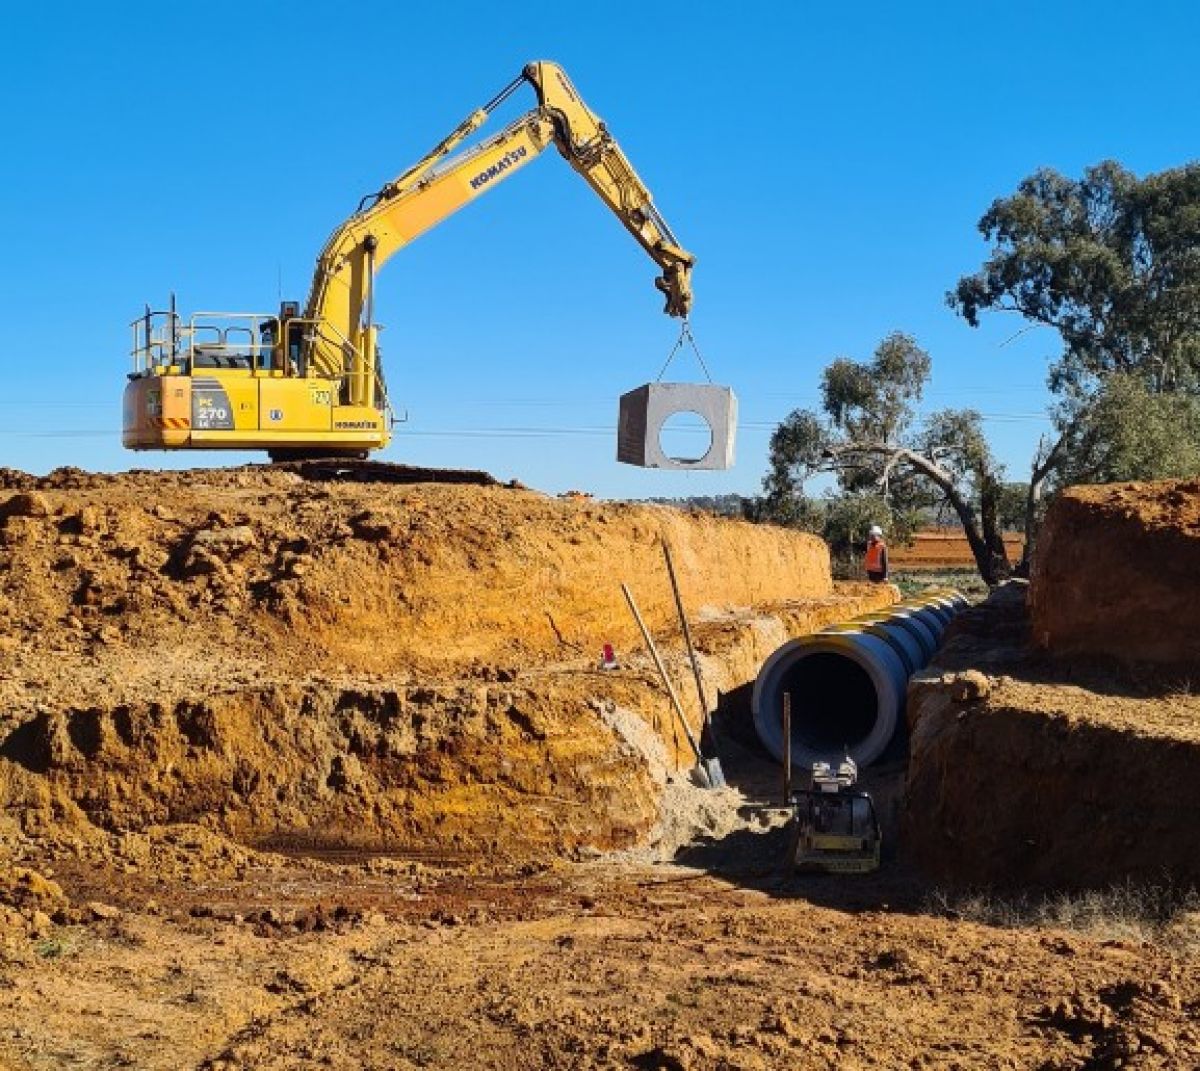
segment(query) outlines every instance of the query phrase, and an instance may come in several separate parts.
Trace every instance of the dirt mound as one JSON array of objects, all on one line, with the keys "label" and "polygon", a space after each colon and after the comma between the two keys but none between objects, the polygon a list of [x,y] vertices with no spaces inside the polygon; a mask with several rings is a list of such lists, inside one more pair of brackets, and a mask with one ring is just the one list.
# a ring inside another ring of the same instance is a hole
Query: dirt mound
[{"label": "dirt mound", "polygon": [[1052,659],[1031,649],[1023,586],[1015,583],[999,590],[988,602],[960,616],[933,665],[910,684],[911,755],[905,811],[905,849],[929,875],[952,884],[1039,887],[1100,888],[1125,878],[1200,884],[1200,829],[1192,818],[1200,809],[1200,699],[1185,682],[1152,668],[1121,669],[1108,662]]},{"label": "dirt mound", "polygon": [[[657,542],[670,540],[713,698],[751,680],[766,644],[891,600],[890,593],[850,586],[834,592],[826,547],[811,536],[664,508],[557,499],[498,486],[344,480],[342,474],[250,467],[244,469],[103,476],[63,469],[42,479],[4,472],[11,493],[0,497],[0,795],[19,831],[76,852],[98,831],[113,837],[178,823],[195,823],[256,845],[522,855],[631,847],[659,823],[661,788],[642,749],[631,747],[604,714],[619,707],[645,719],[673,767],[690,761],[619,592],[628,581],[678,678],[694,726],[700,715],[675,639],[675,611]],[[615,644],[623,669],[604,673],[595,666],[603,642]],[[764,617],[746,608],[769,600],[778,607]]]},{"label": "dirt mound", "polygon": [[652,628],[668,627],[675,615],[656,542],[670,540],[688,606],[746,606],[772,599],[828,596],[832,590],[827,549],[813,536],[660,507],[557,500],[525,490],[436,484],[390,485],[307,481],[293,472],[251,469],[95,476],[61,471],[0,500],[0,562],[7,566],[0,601],[8,621],[7,642],[25,646],[36,632],[41,644],[110,657],[131,650],[184,648],[209,660],[218,652],[268,665],[392,672],[477,662],[514,666],[527,658],[583,650],[597,655],[602,642],[631,645],[638,637],[620,593],[621,580],[631,585]]},{"label": "dirt mound", "polygon": [[1122,659],[1200,665],[1200,480],[1079,487],[1068,489],[1051,504],[1038,545],[1033,568],[1031,606],[1034,638],[1038,645],[1057,653],[1089,653]]}]

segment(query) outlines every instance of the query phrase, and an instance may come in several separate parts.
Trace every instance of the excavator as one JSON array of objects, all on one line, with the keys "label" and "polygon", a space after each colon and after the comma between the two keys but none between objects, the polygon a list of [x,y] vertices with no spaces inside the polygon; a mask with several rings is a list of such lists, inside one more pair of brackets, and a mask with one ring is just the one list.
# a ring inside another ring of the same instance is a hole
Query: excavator
[{"label": "excavator", "polygon": [[[661,270],[655,284],[664,296],[666,314],[686,320],[692,301],[690,274],[695,260],[675,238],[634,169],[600,118],[588,108],[558,65],[535,61],[492,100],[469,116],[420,161],[362,201],[330,237],[317,262],[307,303],[282,302],[278,313],[204,312],[185,317],[177,312],[173,294],[167,310],[146,309],[131,325],[133,366],[123,398],[123,445],[132,449],[266,449],[273,461],[319,458],[363,458],[388,444],[395,421],[380,363],[379,326],[373,319],[376,273],[398,250],[521,170],[552,144],[612,211]],[[535,90],[538,105],[486,141],[459,149],[525,82]]]}]

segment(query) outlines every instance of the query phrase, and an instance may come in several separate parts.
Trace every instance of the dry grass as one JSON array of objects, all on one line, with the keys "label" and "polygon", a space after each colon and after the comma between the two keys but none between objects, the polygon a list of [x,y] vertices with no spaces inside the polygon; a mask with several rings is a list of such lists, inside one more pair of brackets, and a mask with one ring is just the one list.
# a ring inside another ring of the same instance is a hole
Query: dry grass
[{"label": "dry grass", "polygon": [[1190,955],[1200,955],[1200,889],[1176,885],[1168,879],[1161,883],[1143,883],[1128,879],[1103,889],[1038,895],[1021,894],[1007,895],[979,891],[959,892],[936,890],[926,898],[926,908],[930,913],[1002,928],[1066,929],[1099,939],[1146,941]]},{"label": "dry grass", "polygon": [[926,569],[909,571],[899,567],[893,571],[891,578],[906,597],[919,595],[928,590],[950,588],[955,588],[968,598],[974,601],[985,598],[990,592],[975,567],[963,567],[947,567],[935,570]]}]

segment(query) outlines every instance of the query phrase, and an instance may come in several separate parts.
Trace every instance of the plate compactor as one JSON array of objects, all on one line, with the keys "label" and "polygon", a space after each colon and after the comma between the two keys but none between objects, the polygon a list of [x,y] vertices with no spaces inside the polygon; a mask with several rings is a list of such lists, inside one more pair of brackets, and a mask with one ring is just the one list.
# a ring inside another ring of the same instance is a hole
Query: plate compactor
[{"label": "plate compactor", "polygon": [[830,873],[867,873],[878,869],[880,862],[881,832],[872,799],[867,793],[853,790],[857,780],[857,765],[847,756],[835,769],[827,762],[813,763],[810,789],[792,792],[792,834],[789,840],[789,861],[796,871]]}]

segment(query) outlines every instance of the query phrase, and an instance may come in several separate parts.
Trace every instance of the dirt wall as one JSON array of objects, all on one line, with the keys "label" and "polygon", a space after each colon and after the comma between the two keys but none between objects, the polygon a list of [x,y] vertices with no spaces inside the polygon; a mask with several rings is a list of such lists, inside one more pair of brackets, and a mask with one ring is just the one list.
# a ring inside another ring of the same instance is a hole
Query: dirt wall
[{"label": "dirt wall", "polygon": [[306,666],[331,664],[370,671],[482,661],[499,662],[582,649],[597,655],[603,641],[628,647],[639,639],[619,589],[628,582],[653,630],[671,625],[676,617],[657,542],[671,542],[685,603],[695,609],[827,596],[832,590],[828,550],[816,536],[663,507],[554,499],[534,492],[496,487],[358,485],[305,481],[291,473],[255,469],[46,478],[31,490],[0,495],[0,563],[8,567],[0,598],[11,636],[50,635],[70,646],[187,645],[201,651],[225,650],[279,662],[287,651]]},{"label": "dirt wall", "polygon": [[[0,792],[11,826],[76,843],[93,829],[119,833],[175,823],[199,823],[251,843],[527,856],[632,846],[654,826],[662,786],[624,726],[639,718],[664,740],[669,759],[685,768],[692,761],[619,592],[628,581],[662,647],[695,730],[700,720],[657,540],[670,539],[713,700],[753,678],[760,656],[789,635],[885,604],[892,590],[855,584],[833,590],[826,548],[813,537],[668,509],[550,498],[526,490],[483,486],[342,484],[253,467],[233,471],[25,477],[0,502]],[[622,668],[609,672],[596,668],[602,642],[614,643]]]},{"label": "dirt wall", "polygon": [[1082,653],[1110,656],[1125,661],[1200,664],[1200,480],[1079,487],[1068,489],[1051,504],[1037,547],[1033,565],[1031,609],[1034,641],[1041,647],[1063,655]]},{"label": "dirt wall", "polygon": [[1045,888],[1105,887],[1127,878],[1200,884],[1200,778],[1200,697],[1144,669],[1125,677],[1103,664],[1047,658],[1031,650],[1023,587],[1014,583],[956,621],[933,666],[911,682],[909,695],[910,753],[902,852],[932,879],[952,885]]}]

